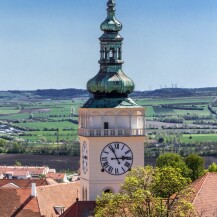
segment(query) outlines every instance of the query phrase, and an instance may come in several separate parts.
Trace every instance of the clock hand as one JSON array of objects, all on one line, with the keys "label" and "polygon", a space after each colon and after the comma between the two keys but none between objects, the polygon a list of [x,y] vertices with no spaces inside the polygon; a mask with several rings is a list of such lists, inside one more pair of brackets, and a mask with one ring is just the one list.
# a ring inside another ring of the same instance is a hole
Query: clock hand
[{"label": "clock hand", "polygon": [[115,158],[118,162],[118,164],[120,164],[119,157],[118,159],[114,149],[113,148],[112,146],[111,150],[114,154],[115,156],[114,160]]},{"label": "clock hand", "polygon": [[123,156],[119,158],[111,158],[111,160],[117,159],[128,160],[132,160],[132,158],[130,157]]}]

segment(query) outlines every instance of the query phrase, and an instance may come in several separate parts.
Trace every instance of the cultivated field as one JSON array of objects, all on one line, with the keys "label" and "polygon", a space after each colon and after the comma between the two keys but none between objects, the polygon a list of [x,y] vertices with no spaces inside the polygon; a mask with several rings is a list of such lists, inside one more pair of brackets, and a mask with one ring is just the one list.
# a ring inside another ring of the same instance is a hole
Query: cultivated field
[{"label": "cultivated field", "polygon": [[37,155],[17,154],[0,154],[0,165],[4,165],[8,166],[10,165],[14,165],[16,161],[20,162],[22,165],[33,166],[49,166],[50,168],[54,168],[58,171],[68,170],[72,171],[77,172],[79,168],[79,157],[73,156],[62,156],[42,155]]},{"label": "cultivated field", "polygon": [[[0,152],[18,153],[17,149],[22,150],[23,153],[58,154],[68,154],[79,155],[79,147],[77,131],[78,126],[77,117],[78,109],[88,98],[74,98],[70,100],[31,98],[31,94],[23,98],[18,98],[9,93],[0,100],[0,120],[2,126],[6,125],[9,129],[5,134],[4,129],[0,129],[0,137],[9,141],[3,148],[0,147]],[[210,142],[217,143],[217,125],[216,114],[208,108],[215,97],[213,96],[201,97],[190,97],[168,98],[133,98],[137,103],[145,108],[146,122],[146,126],[148,134],[147,138],[151,137],[151,150],[148,156],[152,157],[162,152],[175,150],[173,146],[180,144],[184,146],[178,150],[176,147],[177,152],[183,152],[187,154],[192,151],[202,154],[209,152],[200,148],[195,148],[195,144],[200,144],[206,142]],[[162,136],[164,139],[162,150],[158,147],[158,141]],[[213,147],[217,147],[213,143],[209,153],[216,153]],[[176,139],[171,140],[172,135],[176,133]],[[185,145],[189,143],[191,148],[186,149]],[[14,128],[19,131],[10,131],[10,128]],[[13,142],[19,143],[14,145]],[[217,109],[214,106],[213,110]]]}]

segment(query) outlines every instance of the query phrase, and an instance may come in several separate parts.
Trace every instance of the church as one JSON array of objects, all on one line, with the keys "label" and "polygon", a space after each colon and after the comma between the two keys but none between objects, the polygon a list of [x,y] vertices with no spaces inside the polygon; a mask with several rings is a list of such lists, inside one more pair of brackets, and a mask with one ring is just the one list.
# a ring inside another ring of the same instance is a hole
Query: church
[{"label": "church", "polygon": [[127,173],[132,168],[139,166],[144,166],[144,139],[145,135],[144,108],[136,104],[128,95],[134,91],[134,82],[123,71],[122,66],[124,62],[122,52],[123,37],[119,34],[122,29],[122,24],[115,18],[115,0],[109,0],[107,4],[107,17],[102,23],[100,27],[103,32],[102,36],[99,38],[100,42],[100,57],[99,62],[100,68],[98,73],[91,79],[87,83],[87,88],[91,95],[88,101],[79,110],[79,126],[78,133],[80,140],[80,180],[81,184],[80,195],[82,201],[93,201],[104,192],[109,192],[118,193]]}]

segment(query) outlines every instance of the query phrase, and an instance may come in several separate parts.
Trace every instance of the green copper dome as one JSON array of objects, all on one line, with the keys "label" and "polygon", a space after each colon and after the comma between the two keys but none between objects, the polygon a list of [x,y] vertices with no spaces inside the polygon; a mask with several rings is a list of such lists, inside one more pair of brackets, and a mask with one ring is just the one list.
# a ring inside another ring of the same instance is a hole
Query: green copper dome
[{"label": "green copper dome", "polygon": [[98,96],[101,95],[109,96],[109,95],[113,96],[117,95],[115,96],[121,95],[119,96],[127,95],[133,92],[134,88],[134,83],[131,79],[126,76],[122,70],[123,69],[120,69],[116,72],[108,72],[106,73],[102,70],[100,70],[98,74],[95,77],[88,81],[87,86],[88,91],[93,94]]},{"label": "green copper dome", "polygon": [[100,27],[102,31],[111,31],[115,32],[123,30],[122,29],[122,24],[116,19],[115,14],[115,4],[114,0],[109,0],[107,4],[108,8],[107,9],[107,16],[106,20],[102,23]]},{"label": "green copper dome", "polygon": [[123,60],[122,59],[122,45],[123,39],[119,33],[122,28],[122,24],[115,18],[115,4],[114,0],[108,0],[107,6],[108,6],[107,10],[108,14],[106,19],[101,25],[101,29],[105,33],[99,38],[100,42],[100,50],[101,56],[99,62],[100,66],[100,70],[97,75],[88,81],[87,86],[88,91],[92,94],[97,97],[116,97],[114,98],[123,97],[127,97],[127,95],[133,92],[134,88],[134,82],[130,78],[126,76],[122,69]]}]

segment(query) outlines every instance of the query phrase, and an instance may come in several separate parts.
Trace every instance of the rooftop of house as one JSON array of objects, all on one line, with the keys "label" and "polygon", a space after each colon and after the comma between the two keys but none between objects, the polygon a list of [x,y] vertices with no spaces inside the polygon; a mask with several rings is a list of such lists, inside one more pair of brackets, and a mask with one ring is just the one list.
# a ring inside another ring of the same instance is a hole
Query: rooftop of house
[{"label": "rooftop of house", "polygon": [[71,205],[75,203],[76,199],[80,197],[80,182],[73,182],[69,183],[62,183],[53,185],[45,186],[40,186],[36,188],[37,190],[37,198],[41,215],[43,215],[47,217],[54,217],[59,216],[55,208],[56,207],[63,207],[65,211],[67,209],[71,206]]},{"label": "rooftop of house", "polygon": [[76,201],[73,205],[68,208],[60,217],[88,217],[93,216],[94,210],[96,206],[96,202],[94,201]]},{"label": "rooftop of house", "polygon": [[44,176],[47,178],[50,178],[56,180],[63,180],[65,176],[65,173],[48,173]]},{"label": "rooftop of house", "polygon": [[31,196],[31,189],[29,188],[0,188],[0,209],[1,217],[15,216],[18,217],[41,217],[41,216],[37,200],[36,198]]},{"label": "rooftop of house", "polygon": [[213,173],[208,173],[198,179],[194,182],[192,184],[194,189],[193,204],[198,215],[201,216],[216,216],[217,214],[217,172],[211,172]]},{"label": "rooftop of house", "polygon": [[11,183],[4,184],[6,185],[1,186],[1,188],[21,188],[19,186],[15,185],[16,184],[9,182]]},{"label": "rooftop of house", "polygon": [[26,176],[30,175],[29,171],[24,170],[26,171],[19,170],[15,170],[13,171],[8,171],[4,174],[15,176]]},{"label": "rooftop of house", "polygon": [[48,184],[49,185],[57,184],[58,183],[54,180],[50,178],[46,178],[46,181]]},{"label": "rooftop of house", "polygon": [[50,185],[49,180],[45,179],[0,179],[0,188],[10,183],[12,183],[17,186],[21,188],[30,188],[32,183],[36,183],[36,186],[41,186]]},{"label": "rooftop of house", "polygon": [[[73,204],[74,204],[79,196],[80,182],[67,183],[63,183],[50,185],[46,185],[42,186],[38,185],[38,187],[34,188],[35,187],[30,188],[26,183],[25,187],[19,187],[18,183],[15,184],[10,182],[0,187],[0,216],[3,217],[13,216],[20,217],[40,217],[44,216],[49,217],[58,217],[63,211],[67,209]],[[36,196],[31,196],[32,189],[37,189],[36,190]],[[39,180],[33,180],[33,182],[37,182]],[[28,181],[26,180],[16,180],[19,181]],[[13,181],[12,179],[7,181]]]},{"label": "rooftop of house", "polygon": [[44,174],[48,172],[49,170],[49,168],[47,167],[40,167],[24,166],[0,166],[0,173],[3,173],[4,174],[8,172],[21,171],[28,171],[32,174]]}]

